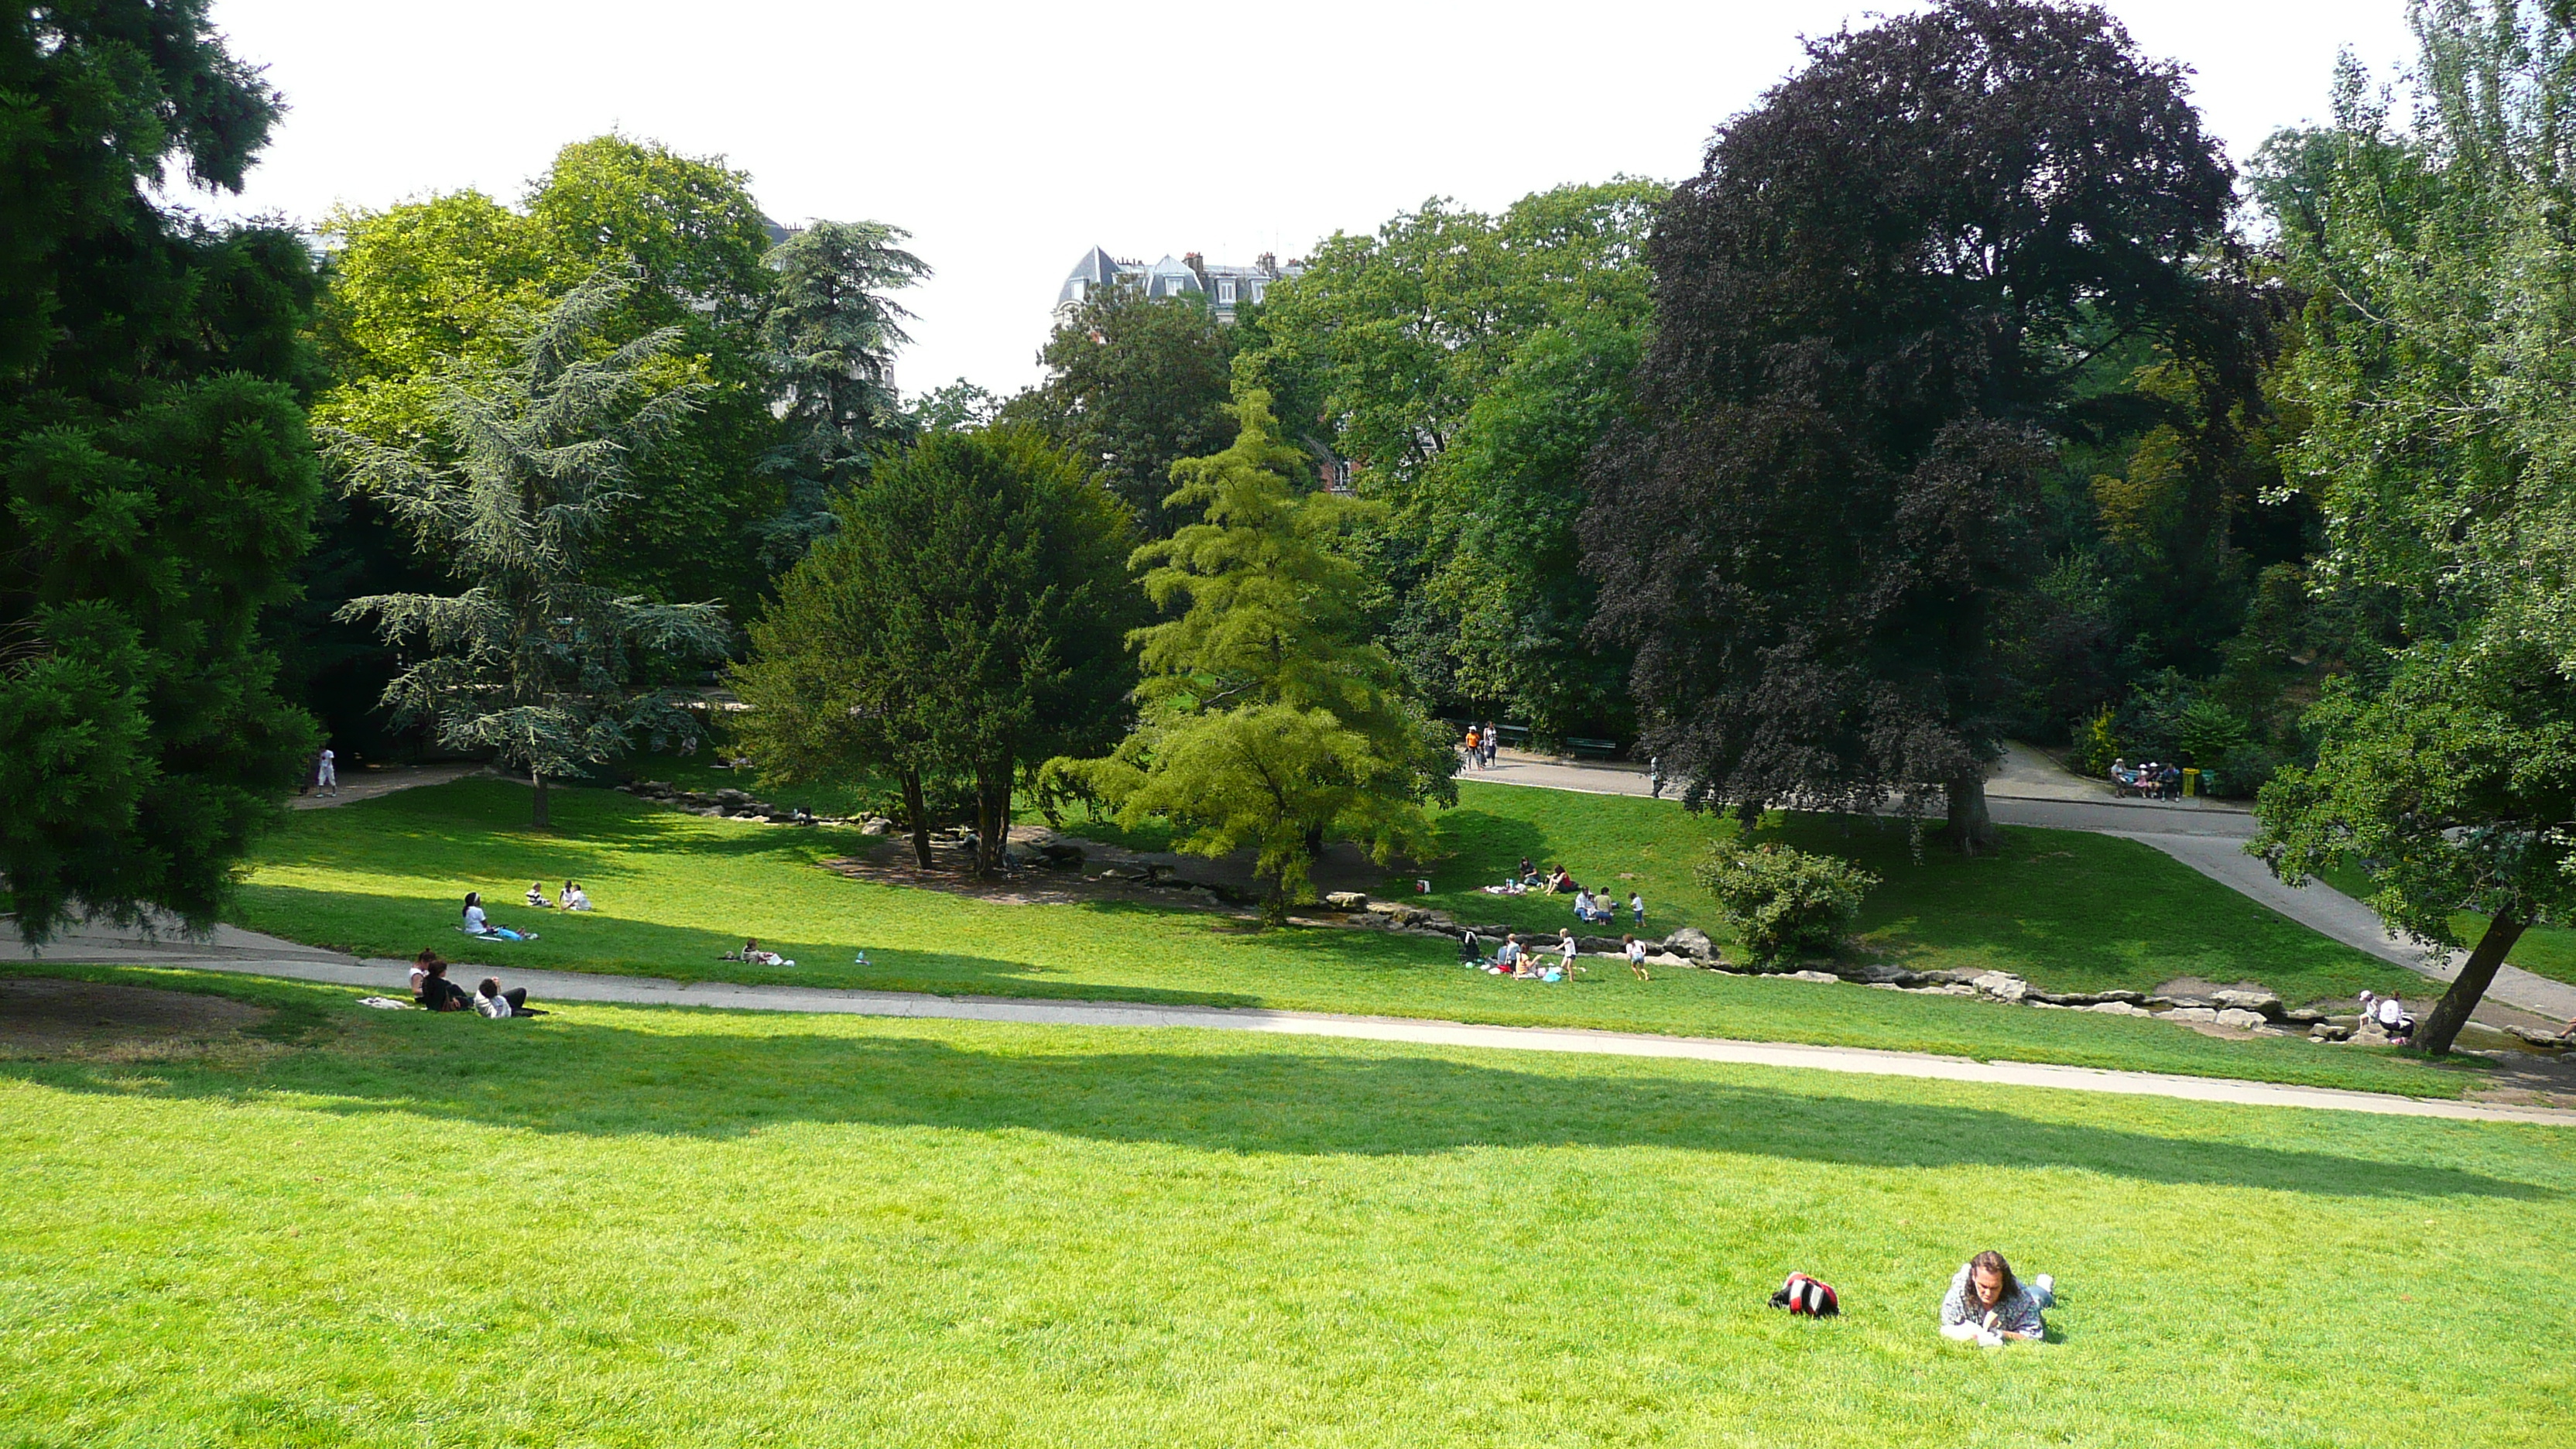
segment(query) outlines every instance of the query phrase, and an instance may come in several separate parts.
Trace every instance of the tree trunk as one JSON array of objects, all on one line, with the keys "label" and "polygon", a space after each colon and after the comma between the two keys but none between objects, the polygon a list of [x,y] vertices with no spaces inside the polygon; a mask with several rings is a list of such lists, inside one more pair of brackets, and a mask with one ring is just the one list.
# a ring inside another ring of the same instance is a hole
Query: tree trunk
[{"label": "tree trunk", "polygon": [[1989,813],[1985,790],[1985,776],[1982,766],[1973,764],[1946,786],[1947,823],[1945,832],[1961,851],[1972,856],[1992,850],[1998,843],[1999,833]]},{"label": "tree trunk", "polygon": [[2528,920],[2508,908],[2494,916],[2457,976],[2413,1038],[2413,1045],[2435,1056],[2448,1053],[2458,1033],[2490,985],[2513,945],[2527,928]]},{"label": "tree trunk", "polygon": [[988,877],[1001,873],[1005,864],[1011,815],[1012,761],[1006,756],[998,761],[979,765],[976,772],[977,794],[977,842],[976,874]]},{"label": "tree trunk", "polygon": [[547,785],[543,774],[532,769],[531,778],[533,789],[533,810],[532,827],[538,829],[550,829],[550,824]]},{"label": "tree trunk", "polygon": [[917,868],[926,871],[932,866],[929,823],[925,795],[919,769],[906,766],[898,772]]},{"label": "tree trunk", "polygon": [[1324,850],[1325,840],[1325,830],[1323,825],[1315,824],[1307,827],[1304,832],[1304,849],[1309,863],[1319,860]]}]

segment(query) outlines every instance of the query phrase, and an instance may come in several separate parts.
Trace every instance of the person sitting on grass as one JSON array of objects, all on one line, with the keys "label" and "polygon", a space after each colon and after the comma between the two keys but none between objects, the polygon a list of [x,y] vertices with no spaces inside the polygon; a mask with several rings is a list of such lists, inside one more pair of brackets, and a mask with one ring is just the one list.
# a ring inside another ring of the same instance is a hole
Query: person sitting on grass
[{"label": "person sitting on grass", "polygon": [[1647,951],[1645,942],[1630,934],[1624,940],[1626,958],[1634,976],[1642,982],[1652,979],[1645,963]]},{"label": "person sitting on grass", "polygon": [[576,881],[566,880],[559,901],[560,908],[569,911],[589,911],[593,909],[591,902],[584,891]]},{"label": "person sitting on grass", "polygon": [[2011,1340],[2040,1341],[2045,1337],[2043,1310],[2054,1304],[2053,1279],[2047,1274],[2038,1275],[2028,1287],[2019,1282],[2004,1257],[1992,1249],[1979,1253],[1955,1274],[1940,1309],[1940,1332],[1947,1338],[1993,1348]]},{"label": "person sitting on grass", "polygon": [[1573,911],[1578,921],[1587,923],[1591,921],[1594,909],[1594,900],[1587,891],[1577,890],[1573,904]]},{"label": "person sitting on grass", "polygon": [[1555,870],[1548,882],[1547,891],[1551,894],[1579,892],[1581,888],[1565,866],[1560,865]]},{"label": "person sitting on grass", "polygon": [[547,909],[554,908],[554,903],[549,898],[541,882],[532,882],[525,895],[524,899],[527,906],[532,909]]},{"label": "person sitting on grass", "polygon": [[503,991],[496,978],[486,978],[480,984],[472,1002],[473,1008],[488,1019],[499,1019],[546,1014],[526,1005],[527,990],[523,987]]},{"label": "person sitting on grass", "polygon": [[538,936],[533,932],[522,933],[516,930],[490,922],[482,906],[479,892],[468,892],[462,915],[462,929],[465,934],[511,941],[535,940]]},{"label": "person sitting on grass", "polygon": [[424,984],[432,973],[433,966],[443,969],[446,963],[431,950],[424,949],[417,954],[409,973],[410,990],[415,1002],[425,1005],[429,1004],[424,989]]},{"label": "person sitting on grass", "polygon": [[1516,933],[1507,933],[1506,938],[1497,952],[1492,970],[1498,974],[1519,975],[1525,953]]},{"label": "person sitting on grass", "polygon": [[447,978],[448,963],[432,955],[424,965],[424,972],[417,995],[422,1005],[433,1011],[460,1011],[473,1009],[472,999],[462,988]]},{"label": "person sitting on grass", "polygon": [[1460,943],[1460,960],[1462,965],[1477,966],[1482,964],[1483,958],[1480,936],[1471,928],[1464,931]]}]

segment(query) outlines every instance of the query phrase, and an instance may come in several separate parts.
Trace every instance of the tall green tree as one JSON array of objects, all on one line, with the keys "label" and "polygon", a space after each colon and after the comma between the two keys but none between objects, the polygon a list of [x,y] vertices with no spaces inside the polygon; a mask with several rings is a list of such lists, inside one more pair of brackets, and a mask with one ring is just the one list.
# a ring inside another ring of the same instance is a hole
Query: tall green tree
[{"label": "tall green tree", "polygon": [[1391,654],[1368,638],[1358,568],[1337,547],[1367,505],[1314,488],[1307,454],[1281,441],[1265,395],[1255,389],[1234,406],[1238,435],[1224,452],[1176,464],[1167,507],[1199,510],[1202,519],[1136,551],[1146,593],[1167,618],[1133,634],[1144,676],[1136,692],[1141,720],[1118,749],[1102,759],[1050,761],[1049,774],[1115,806],[1125,824],[1165,818],[1181,830],[1177,848],[1211,856],[1256,847],[1256,875],[1270,883],[1265,912],[1274,921],[1309,893],[1308,868],[1330,832],[1356,839],[1381,863],[1430,844],[1425,801],[1454,802],[1456,759],[1441,728],[1424,717]]},{"label": "tall green tree", "polygon": [[2412,126],[2397,125],[2356,67],[2345,67],[2332,129],[2278,138],[2267,154],[2266,196],[2280,221],[2288,271],[2309,294],[2290,383],[2311,422],[2290,455],[2291,478],[2319,503],[2331,549],[2316,569],[2321,591],[2391,599],[2401,635],[2379,694],[2368,675],[2332,694],[2310,719],[2321,735],[2315,771],[2287,770],[2261,797],[2266,831],[2252,846],[2293,882],[2337,862],[2371,871],[2374,906],[2392,928],[2435,946],[2454,946],[2453,914],[2477,910],[2491,920],[2417,1041],[2443,1052],[2526,927],[2574,908],[2564,834],[2576,811],[2569,743],[2576,720],[2576,430],[2564,402],[2576,374],[2564,341],[2576,318],[2576,240],[2566,118],[2576,95],[2576,16],[2542,0],[2427,0],[2409,12],[2420,46]]},{"label": "tall green tree", "polygon": [[2039,572],[2030,527],[2084,361],[2132,337],[2150,337],[2179,352],[2224,351],[2242,334],[2224,267],[2212,267],[2232,196],[2230,170],[2190,104],[2178,69],[2146,60],[2102,11],[2017,0],[1948,0],[1929,11],[1810,42],[1808,65],[1717,135],[1701,175],[1674,192],[1655,228],[1656,332],[1638,376],[1641,423],[1615,434],[1598,461],[1582,538],[1603,586],[1598,637],[1637,650],[1632,682],[1655,748],[1686,780],[1686,799],[1751,810],[1781,800],[1947,802],[1951,836],[1972,851],[1992,840],[1981,766],[1995,754],[2009,690],[1991,644],[1997,619]]},{"label": "tall green tree", "polygon": [[731,640],[724,612],[714,604],[661,605],[601,583],[592,551],[624,497],[633,458],[685,416],[699,389],[652,390],[646,374],[679,340],[676,328],[650,332],[612,348],[601,339],[635,286],[630,272],[604,271],[563,298],[521,340],[517,360],[489,376],[458,379],[437,403],[440,433],[455,442],[456,457],[430,442],[392,448],[349,432],[334,435],[333,450],[353,489],[378,499],[468,586],[459,595],[385,594],[351,600],[343,616],[375,621],[388,642],[416,657],[386,688],[384,702],[400,720],[430,723],[448,748],[484,751],[531,776],[533,825],[548,826],[548,780],[615,757],[641,732],[657,740],[699,732],[684,694],[652,679],[655,668],[721,659]]},{"label": "tall green tree", "polygon": [[300,239],[272,227],[210,227],[158,199],[183,184],[236,192],[281,109],[277,94],[218,40],[201,0],[21,5],[0,23],[0,318],[0,864],[22,938],[41,942],[84,908],[127,923],[157,905],[199,928],[213,921],[249,843],[298,776],[315,741],[310,719],[274,689],[278,661],[262,637],[262,618],[287,601],[321,490],[301,404],[315,378],[305,338],[316,281]]},{"label": "tall green tree", "polygon": [[886,295],[928,276],[929,267],[899,245],[909,234],[881,223],[817,221],[777,246],[767,258],[779,276],[758,328],[784,434],[762,466],[784,483],[782,510],[759,529],[772,566],[789,567],[834,523],[828,497],[862,471],[873,449],[902,436],[908,423],[892,380],[893,353],[908,340],[900,322],[911,315]]},{"label": "tall green tree", "polygon": [[856,769],[890,771],[901,783],[918,865],[930,866],[927,781],[971,779],[977,800],[978,872],[1003,868],[1013,790],[1028,766],[1054,753],[1101,748],[1117,737],[1134,673],[1123,652],[1123,634],[1142,612],[1123,565],[1134,538],[1126,510],[1077,464],[1030,429],[1009,427],[929,433],[905,451],[880,457],[864,477],[832,499],[838,524],[781,583],[777,601],[750,629],[755,652],[732,673],[746,710],[735,733],[767,776],[788,780],[824,779]]},{"label": "tall green tree", "polygon": [[1237,366],[1245,382],[1274,392],[1290,436],[1349,463],[1354,488],[1386,509],[1364,532],[1380,631],[1411,672],[1450,705],[1529,720],[1543,738],[1626,728],[1625,657],[1585,639],[1596,588],[1579,568],[1575,524],[1587,495],[1581,467],[1603,431],[1623,410],[1651,307],[1645,239],[1665,186],[1624,178],[1530,195],[1492,216],[1433,201],[1368,235],[1329,238],[1299,274],[1272,288]]},{"label": "tall green tree", "polygon": [[1096,469],[1103,484],[1128,504],[1149,538],[1167,536],[1178,521],[1165,513],[1170,470],[1177,461],[1219,451],[1232,439],[1234,424],[1227,409],[1233,343],[1202,297],[1151,297],[1141,287],[1113,286],[1095,291],[1052,333],[1039,358],[1049,372],[1042,385],[1006,405],[1006,416],[1036,424],[1069,453]]}]

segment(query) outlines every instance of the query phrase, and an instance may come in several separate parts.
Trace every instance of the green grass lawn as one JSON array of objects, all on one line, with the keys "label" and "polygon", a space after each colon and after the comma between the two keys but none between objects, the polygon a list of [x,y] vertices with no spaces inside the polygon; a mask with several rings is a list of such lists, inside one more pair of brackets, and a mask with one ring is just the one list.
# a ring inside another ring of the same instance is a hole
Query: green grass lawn
[{"label": "green grass lawn", "polygon": [[[2576,927],[2544,923],[2527,928],[2508,956],[2509,964],[2556,981],[2576,985]],[[2345,868],[2328,871],[2321,878],[2326,884],[2357,899],[2366,898],[2375,889],[2368,875],[2359,869]],[[2488,927],[2490,917],[2472,912],[2458,912],[2450,919],[2454,933],[2465,943],[2473,946]]]},{"label": "green grass lawn", "polygon": [[[814,868],[813,861],[863,844],[859,837],[712,820],[653,807],[609,791],[567,790],[554,797],[555,834],[526,832],[524,788],[484,779],[425,788],[329,810],[298,813],[264,844],[235,916],[252,929],[371,955],[407,957],[426,945],[467,963],[965,994],[1148,1000],[1385,1014],[1891,1047],[1966,1055],[2454,1095],[2480,1082],[2484,1068],[2289,1039],[2221,1042],[2170,1024],[1818,984],[1674,971],[1642,984],[1608,965],[1567,987],[1503,980],[1458,968],[1445,942],[1324,928],[1256,933],[1226,918],[1138,905],[1022,906],[846,880]],[[468,940],[451,929],[466,889],[483,890],[499,922],[537,925],[543,938],[523,945]],[[581,879],[601,910],[585,917],[520,911],[509,905],[530,880]],[[748,934],[799,962],[794,969],[764,969],[716,959]],[[2214,912],[2235,898],[2210,885]]]},{"label": "green grass lawn", "polygon": [[[1112,1031],[578,1007],[519,1023],[354,1009],[348,989],[73,968],[69,972],[214,991],[281,1008],[273,1039],[201,1060],[0,1060],[0,1400],[12,1449],[571,1445],[1704,1445],[2562,1445],[2576,1414],[2563,1306],[2576,1296],[2576,1158],[2564,1129],[2351,1116],[1670,1062],[1463,1051],[1179,1031]],[[1990,1245],[2065,1291],[2048,1343],[1988,1352],[1939,1340],[1931,1318],[1950,1271]],[[1844,1317],[1793,1321],[1762,1302],[1792,1268],[1836,1283]]]}]

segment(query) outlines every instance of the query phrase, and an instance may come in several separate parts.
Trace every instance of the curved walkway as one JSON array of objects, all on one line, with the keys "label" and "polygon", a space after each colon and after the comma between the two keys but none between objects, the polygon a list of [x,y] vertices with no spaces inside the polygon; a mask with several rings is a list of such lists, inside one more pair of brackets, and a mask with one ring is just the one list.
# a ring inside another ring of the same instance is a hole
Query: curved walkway
[{"label": "curved walkway", "polygon": [[[941,996],[917,993],[735,984],[513,969],[507,978],[540,1001],[679,1006],[1026,1024],[1222,1030],[1491,1049],[1678,1059],[2263,1106],[2576,1127],[2576,1111],[2472,1103],[2246,1081],[1963,1058],[1873,1049],[1751,1042],[1579,1029],[1513,1027],[1435,1020],[1182,1005]],[[210,941],[197,944],[86,932],[67,938],[43,960],[152,965],[284,978],[405,994],[408,962],[337,955],[231,928],[219,928]],[[0,959],[31,959],[10,940]]]},{"label": "curved walkway", "polygon": [[[2431,958],[2423,947],[2388,933],[2370,907],[2318,880],[2293,889],[2241,848],[2258,827],[2250,810],[2216,801],[2157,802],[2119,799],[2103,785],[2067,773],[2028,747],[2013,746],[1988,784],[1990,814],[2001,824],[2104,833],[2141,842],[2320,934],[2443,984],[2455,979],[2467,953]],[[1506,750],[1493,770],[1462,772],[1462,780],[1606,794],[1647,796],[1650,784],[1641,766],[1566,761]],[[2576,987],[2508,965],[2500,969],[2485,998],[2560,1022],[2576,1020]]]}]

